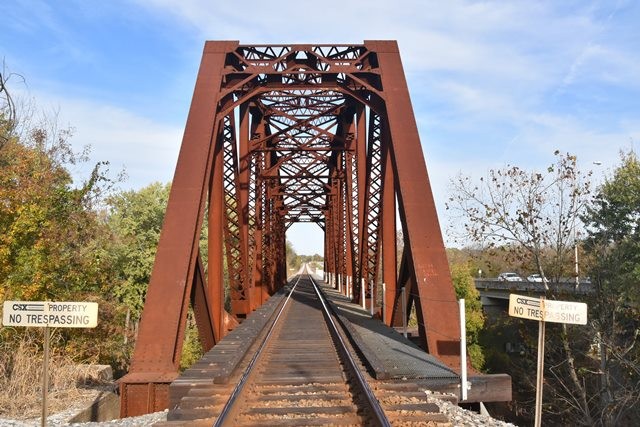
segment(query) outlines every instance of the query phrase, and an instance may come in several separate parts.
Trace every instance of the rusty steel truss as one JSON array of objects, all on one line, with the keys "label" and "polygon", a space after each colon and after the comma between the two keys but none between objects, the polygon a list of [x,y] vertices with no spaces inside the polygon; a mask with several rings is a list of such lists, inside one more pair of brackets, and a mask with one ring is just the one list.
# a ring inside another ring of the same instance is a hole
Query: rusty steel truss
[{"label": "rusty steel truss", "polygon": [[[166,408],[168,385],[177,375],[189,306],[193,307],[202,345],[206,351],[285,283],[285,233],[296,222],[315,222],[325,233],[325,269],[328,281],[360,304],[378,313],[388,325],[402,325],[402,295],[415,308],[424,349],[455,368],[459,364],[457,307],[427,170],[396,41],[369,41],[356,45],[242,45],[235,41],[211,41],[206,43],[193,95],[135,349],[129,373],[121,380],[122,416],[131,416]],[[201,237],[206,226],[208,243],[206,267],[202,260]],[[400,220],[404,249],[398,257],[396,217]]]}]

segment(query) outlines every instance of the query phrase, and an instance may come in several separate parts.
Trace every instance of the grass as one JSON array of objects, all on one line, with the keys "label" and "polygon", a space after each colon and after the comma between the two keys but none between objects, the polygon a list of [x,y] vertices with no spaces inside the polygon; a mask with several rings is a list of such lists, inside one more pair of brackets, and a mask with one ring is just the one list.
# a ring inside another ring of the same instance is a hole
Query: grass
[{"label": "grass", "polygon": [[[29,331],[23,334],[19,341],[8,341],[0,342],[0,418],[25,419],[37,417],[41,414],[42,404],[43,356],[42,346],[43,338],[42,333]],[[48,413],[51,414],[65,410],[84,398],[87,385],[96,384],[101,382],[90,365],[79,365],[59,349],[52,348],[50,352],[49,374]]]}]

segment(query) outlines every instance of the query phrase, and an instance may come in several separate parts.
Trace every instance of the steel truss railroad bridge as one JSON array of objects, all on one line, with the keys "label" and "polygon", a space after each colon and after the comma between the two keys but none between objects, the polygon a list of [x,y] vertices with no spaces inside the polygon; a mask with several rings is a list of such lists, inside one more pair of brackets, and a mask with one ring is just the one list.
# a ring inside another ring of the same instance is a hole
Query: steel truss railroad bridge
[{"label": "steel truss railroad bridge", "polygon": [[[458,310],[423,153],[396,41],[366,41],[362,44],[336,45],[243,45],[236,41],[207,41],[205,46],[184,134],[130,371],[121,381],[121,395],[130,415],[166,408],[168,385],[177,377],[188,309],[192,304],[203,349],[208,350],[286,283],[285,232],[295,222],[315,222],[325,233],[325,270],[332,284],[352,296],[353,302],[377,309],[384,305],[384,324],[402,325],[401,305],[415,306],[424,350],[450,366],[459,368],[459,327]],[[205,270],[199,246],[204,223],[208,230],[208,264]],[[396,215],[400,222],[405,247],[399,260],[396,254]],[[225,310],[225,281],[230,287],[230,312]],[[378,293],[383,282],[386,289],[384,302]]]}]

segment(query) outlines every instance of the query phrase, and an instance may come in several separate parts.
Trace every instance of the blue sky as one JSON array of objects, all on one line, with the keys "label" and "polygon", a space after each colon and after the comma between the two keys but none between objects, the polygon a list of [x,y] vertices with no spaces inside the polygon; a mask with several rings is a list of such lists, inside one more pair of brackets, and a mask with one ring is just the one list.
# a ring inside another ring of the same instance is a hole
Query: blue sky
[{"label": "blue sky", "polygon": [[[99,1],[64,0],[54,1],[0,1],[3,28],[0,34],[0,54],[9,70],[24,76],[27,84],[15,83],[14,92],[25,98],[34,98],[41,109],[58,114],[60,122],[75,127],[74,146],[92,145],[92,160],[109,160],[116,171],[125,166],[129,178],[124,188],[139,188],[156,180],[169,181],[172,177],[204,41],[228,39],[249,43],[358,43],[366,39],[398,39],[443,229],[448,220],[444,208],[449,181],[461,171],[477,176],[508,163],[530,168],[541,168],[552,162],[554,149],[577,154],[581,166],[588,170],[597,161],[596,179],[617,164],[619,150],[640,145],[640,2],[626,1],[396,1],[387,0],[303,2],[299,1],[123,0]],[[322,235],[315,228],[294,227],[288,236],[299,253],[322,252]]]}]

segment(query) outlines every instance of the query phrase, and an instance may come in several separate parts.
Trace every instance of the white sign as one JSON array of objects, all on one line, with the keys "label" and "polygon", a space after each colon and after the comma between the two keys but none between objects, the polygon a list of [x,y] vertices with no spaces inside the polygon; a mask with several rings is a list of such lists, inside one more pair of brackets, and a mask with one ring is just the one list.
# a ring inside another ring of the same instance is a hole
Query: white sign
[{"label": "white sign", "polygon": [[61,302],[45,301],[41,302],[31,301],[5,301],[3,307],[2,326],[38,327],[87,328],[92,328],[97,326],[98,313],[98,303],[92,302]]},{"label": "white sign", "polygon": [[[581,324],[583,325],[587,323],[587,304],[585,303],[560,301],[535,298],[513,294],[510,294],[509,305],[509,316],[548,322],[575,324]],[[543,305],[541,308],[541,301]]]}]

